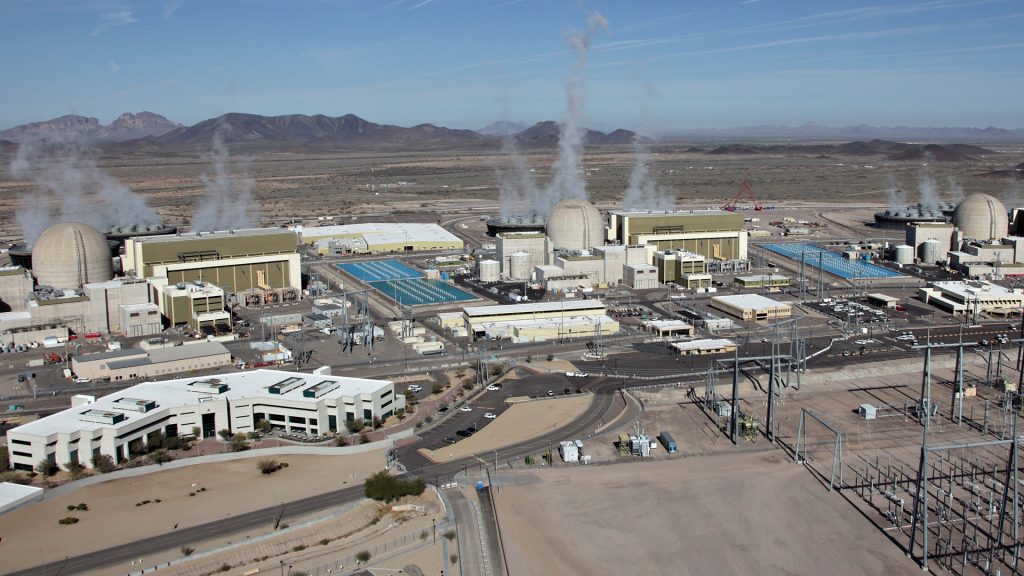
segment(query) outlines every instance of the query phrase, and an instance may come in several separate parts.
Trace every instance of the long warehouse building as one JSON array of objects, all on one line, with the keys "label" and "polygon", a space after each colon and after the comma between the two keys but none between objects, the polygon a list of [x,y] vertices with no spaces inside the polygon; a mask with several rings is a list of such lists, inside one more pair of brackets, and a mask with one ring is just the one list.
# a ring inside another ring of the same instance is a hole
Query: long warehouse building
[{"label": "long warehouse building", "polygon": [[199,281],[211,283],[224,289],[228,293],[235,293],[256,289],[301,289],[300,257],[297,251],[298,237],[295,232],[278,228],[221,231],[131,238],[126,241],[122,268],[140,278],[165,278],[170,285]]},{"label": "long warehouse building", "polygon": [[300,233],[302,244],[315,244],[325,252],[330,252],[332,246],[349,252],[368,253],[402,252],[428,250],[462,250],[464,241],[435,223],[358,223],[356,224],[313,227],[304,227],[298,226],[291,229]]},{"label": "long warehouse building", "polygon": [[199,435],[213,438],[221,429],[243,434],[255,430],[266,420],[274,428],[315,435],[345,429],[344,421],[385,419],[406,405],[404,396],[395,394],[394,384],[390,381],[331,376],[325,366],[311,374],[270,370],[256,370],[213,377],[182,379],[139,384],[98,399],[81,395],[74,397],[71,408],[9,430],[7,434],[11,466],[19,470],[32,470],[42,459],[65,468],[69,462],[92,468],[93,458],[102,454],[121,462],[144,452],[149,441],[161,434],[168,437]]},{"label": "long warehouse building", "polygon": [[747,258],[747,233],[744,229],[744,219],[741,213],[713,210],[657,211],[621,211],[610,211],[607,238],[613,244],[654,246],[656,250],[680,250],[700,255],[709,260],[742,260]]}]

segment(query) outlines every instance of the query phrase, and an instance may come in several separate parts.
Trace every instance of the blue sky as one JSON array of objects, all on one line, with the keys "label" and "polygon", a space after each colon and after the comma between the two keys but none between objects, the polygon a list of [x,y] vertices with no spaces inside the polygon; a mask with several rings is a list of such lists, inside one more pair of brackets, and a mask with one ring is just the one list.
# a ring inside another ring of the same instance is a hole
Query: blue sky
[{"label": "blue sky", "polygon": [[609,1],[481,0],[177,0],[137,2],[107,0],[1,0],[0,11],[0,61],[5,85],[0,92],[0,128],[75,112],[109,122],[121,112],[151,110],[188,125],[227,112],[328,114],[354,113],[375,122],[411,125],[424,122],[473,129],[503,118],[528,122],[560,118],[566,106],[566,83],[576,60],[565,39],[569,31],[584,27],[590,10],[604,15],[609,27],[595,34],[584,71],[587,125],[605,128],[623,126],[650,132],[667,129],[803,123],[1024,128],[1024,3],[1020,0],[934,0],[883,2],[800,0]]}]

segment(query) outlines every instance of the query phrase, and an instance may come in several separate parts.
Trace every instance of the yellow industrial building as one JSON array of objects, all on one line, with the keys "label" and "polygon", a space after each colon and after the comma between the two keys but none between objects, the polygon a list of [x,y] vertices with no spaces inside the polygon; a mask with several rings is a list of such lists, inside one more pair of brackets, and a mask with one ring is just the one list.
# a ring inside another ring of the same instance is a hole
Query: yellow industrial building
[{"label": "yellow industrial building", "polygon": [[122,268],[140,278],[167,278],[167,284],[189,283],[198,281],[211,283],[224,289],[228,294],[252,290],[301,289],[300,257],[296,250],[298,239],[296,233],[285,229],[269,228],[181,234],[177,235],[138,237],[126,240]]}]

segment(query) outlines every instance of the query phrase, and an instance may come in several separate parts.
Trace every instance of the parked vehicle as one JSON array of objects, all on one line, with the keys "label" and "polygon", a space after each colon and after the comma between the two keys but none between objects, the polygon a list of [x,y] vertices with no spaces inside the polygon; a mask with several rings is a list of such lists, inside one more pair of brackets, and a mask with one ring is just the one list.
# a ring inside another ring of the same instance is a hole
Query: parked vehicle
[{"label": "parked vehicle", "polygon": [[493,413],[489,412],[487,412],[482,416],[486,419],[496,419],[497,415]]},{"label": "parked vehicle", "polygon": [[411,392],[417,393],[421,391],[422,391],[422,386],[414,384],[408,387],[408,390]]}]

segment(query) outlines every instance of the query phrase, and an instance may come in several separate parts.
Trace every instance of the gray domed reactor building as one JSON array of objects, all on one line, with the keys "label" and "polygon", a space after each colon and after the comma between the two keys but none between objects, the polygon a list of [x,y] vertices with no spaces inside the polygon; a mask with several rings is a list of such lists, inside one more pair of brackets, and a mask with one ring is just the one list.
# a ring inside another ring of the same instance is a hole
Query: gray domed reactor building
[{"label": "gray domed reactor building", "polygon": [[72,290],[77,289],[88,283],[109,281],[113,278],[113,270],[111,252],[105,236],[95,229],[83,223],[60,223],[46,229],[36,241],[32,251],[34,259],[33,273],[39,285],[62,289]]}]

